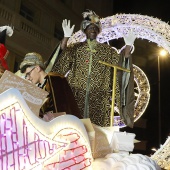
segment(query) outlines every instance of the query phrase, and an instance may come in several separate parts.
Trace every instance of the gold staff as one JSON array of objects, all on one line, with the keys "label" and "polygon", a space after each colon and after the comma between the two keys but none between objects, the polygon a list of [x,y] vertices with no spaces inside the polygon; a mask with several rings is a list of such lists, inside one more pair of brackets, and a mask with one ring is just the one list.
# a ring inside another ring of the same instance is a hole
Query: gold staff
[{"label": "gold staff", "polygon": [[111,109],[110,124],[111,128],[113,125],[114,110],[115,98],[115,93],[116,79],[117,69],[120,70],[127,72],[130,72],[130,70],[120,67],[116,65],[107,63],[102,61],[100,61],[98,62],[107,66],[115,68],[114,69],[113,79],[112,92],[112,102]]}]

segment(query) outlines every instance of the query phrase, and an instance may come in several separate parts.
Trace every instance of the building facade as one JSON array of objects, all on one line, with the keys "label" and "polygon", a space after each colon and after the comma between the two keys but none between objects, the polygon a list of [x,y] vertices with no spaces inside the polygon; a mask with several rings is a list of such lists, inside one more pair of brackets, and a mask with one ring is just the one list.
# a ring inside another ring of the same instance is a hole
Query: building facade
[{"label": "building facade", "polygon": [[101,18],[106,17],[112,14],[112,7],[113,3],[112,0],[96,0],[90,1],[92,0],[52,0],[48,1],[42,0],[0,0],[0,26],[9,25],[14,26],[14,32],[13,36],[6,39],[6,45],[10,53],[7,60],[10,70],[10,71],[14,72],[18,70],[18,67],[23,58],[26,53],[31,52],[37,52],[41,54],[45,60],[50,56],[58,42],[62,39],[63,35],[62,24],[63,19],[71,20],[71,24],[75,24],[75,28],[74,32],[79,30],[82,18],[81,14],[85,9],[89,9],[95,11]]}]

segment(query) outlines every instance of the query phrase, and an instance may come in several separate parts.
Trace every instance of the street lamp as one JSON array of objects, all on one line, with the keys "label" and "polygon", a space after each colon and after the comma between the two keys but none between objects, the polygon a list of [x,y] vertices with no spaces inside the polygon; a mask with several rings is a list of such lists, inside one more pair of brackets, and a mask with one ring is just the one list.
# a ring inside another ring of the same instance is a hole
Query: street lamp
[{"label": "street lamp", "polygon": [[160,57],[165,57],[167,54],[167,50],[166,52],[163,48],[162,50],[160,50],[158,57],[158,123],[159,137],[159,148],[161,145],[161,110],[160,95]]}]

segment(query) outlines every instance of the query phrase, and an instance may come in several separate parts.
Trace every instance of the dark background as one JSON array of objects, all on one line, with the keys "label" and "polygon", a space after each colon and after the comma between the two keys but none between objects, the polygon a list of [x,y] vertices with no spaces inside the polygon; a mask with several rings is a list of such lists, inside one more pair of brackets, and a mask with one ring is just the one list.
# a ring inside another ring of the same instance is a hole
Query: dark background
[{"label": "dark background", "polygon": [[[145,151],[135,151],[137,152],[141,152],[144,154],[148,154],[152,153],[151,148],[154,147],[159,148],[160,144],[164,143],[170,133],[170,122],[169,124],[170,117],[170,113],[169,109],[170,103],[170,89],[169,91],[170,83],[169,79],[170,75],[170,57],[169,53],[165,58],[160,58],[160,107],[161,119],[159,119],[159,113],[158,108],[159,110],[158,87],[158,53],[161,48],[157,46],[157,44],[150,42],[146,40],[137,39],[135,42],[135,51],[133,55],[134,60],[134,64],[140,67],[144,71],[147,76],[150,83],[150,101],[148,106],[145,112],[141,118],[146,120],[146,129],[133,128],[133,129],[127,127],[120,130],[135,133],[136,135],[136,139],[141,140],[147,140],[147,147]],[[150,0],[146,1],[140,0],[137,1],[133,0],[115,0],[113,6],[113,15],[122,13],[129,14],[137,14],[146,15],[152,17],[157,18],[165,22],[170,22],[170,12],[169,8],[168,1],[162,0],[154,0],[156,1]],[[142,57],[143,58],[142,63],[138,60]],[[159,131],[159,127],[161,130],[161,136],[160,138]]]}]

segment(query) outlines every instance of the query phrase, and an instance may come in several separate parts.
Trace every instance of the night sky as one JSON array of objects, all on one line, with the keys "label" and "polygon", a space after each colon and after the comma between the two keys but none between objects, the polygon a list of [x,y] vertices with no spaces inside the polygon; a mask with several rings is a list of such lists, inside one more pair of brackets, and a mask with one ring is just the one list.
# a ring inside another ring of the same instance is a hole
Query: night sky
[{"label": "night sky", "polygon": [[113,14],[119,13],[134,14],[148,15],[149,16],[156,17],[166,22],[170,21],[169,8],[168,1],[164,0],[137,0],[139,1],[133,0],[127,0],[129,1],[121,0],[115,0],[114,3],[113,10]]},{"label": "night sky", "polygon": [[[135,59],[136,62],[138,60],[138,56],[146,58],[146,62],[143,66],[139,66],[145,73],[149,80],[151,89],[150,94],[151,96],[149,104],[145,112],[142,117],[147,119],[147,130],[142,134],[136,134],[136,138],[140,140],[143,134],[148,141],[148,150],[146,153],[148,154],[151,147],[155,147],[159,148],[159,140],[158,127],[159,129],[158,108],[159,110],[158,103],[158,62],[156,54],[159,49],[160,49],[157,45],[146,40],[136,40],[135,42],[136,50],[138,50],[137,44],[144,43],[146,48],[140,51],[136,51],[133,55],[133,57],[137,57]],[[122,13],[129,14],[137,14],[146,15],[152,17],[157,18],[165,22],[170,22],[170,14],[168,2],[165,0],[149,0],[145,1],[141,0],[136,1],[134,0],[115,0],[113,10],[113,15]],[[170,133],[170,89],[169,91],[170,83],[170,54],[165,58],[160,58],[160,92],[161,98],[160,96],[161,118],[161,144],[163,144]],[[126,131],[135,132],[135,129],[125,128]]]}]

